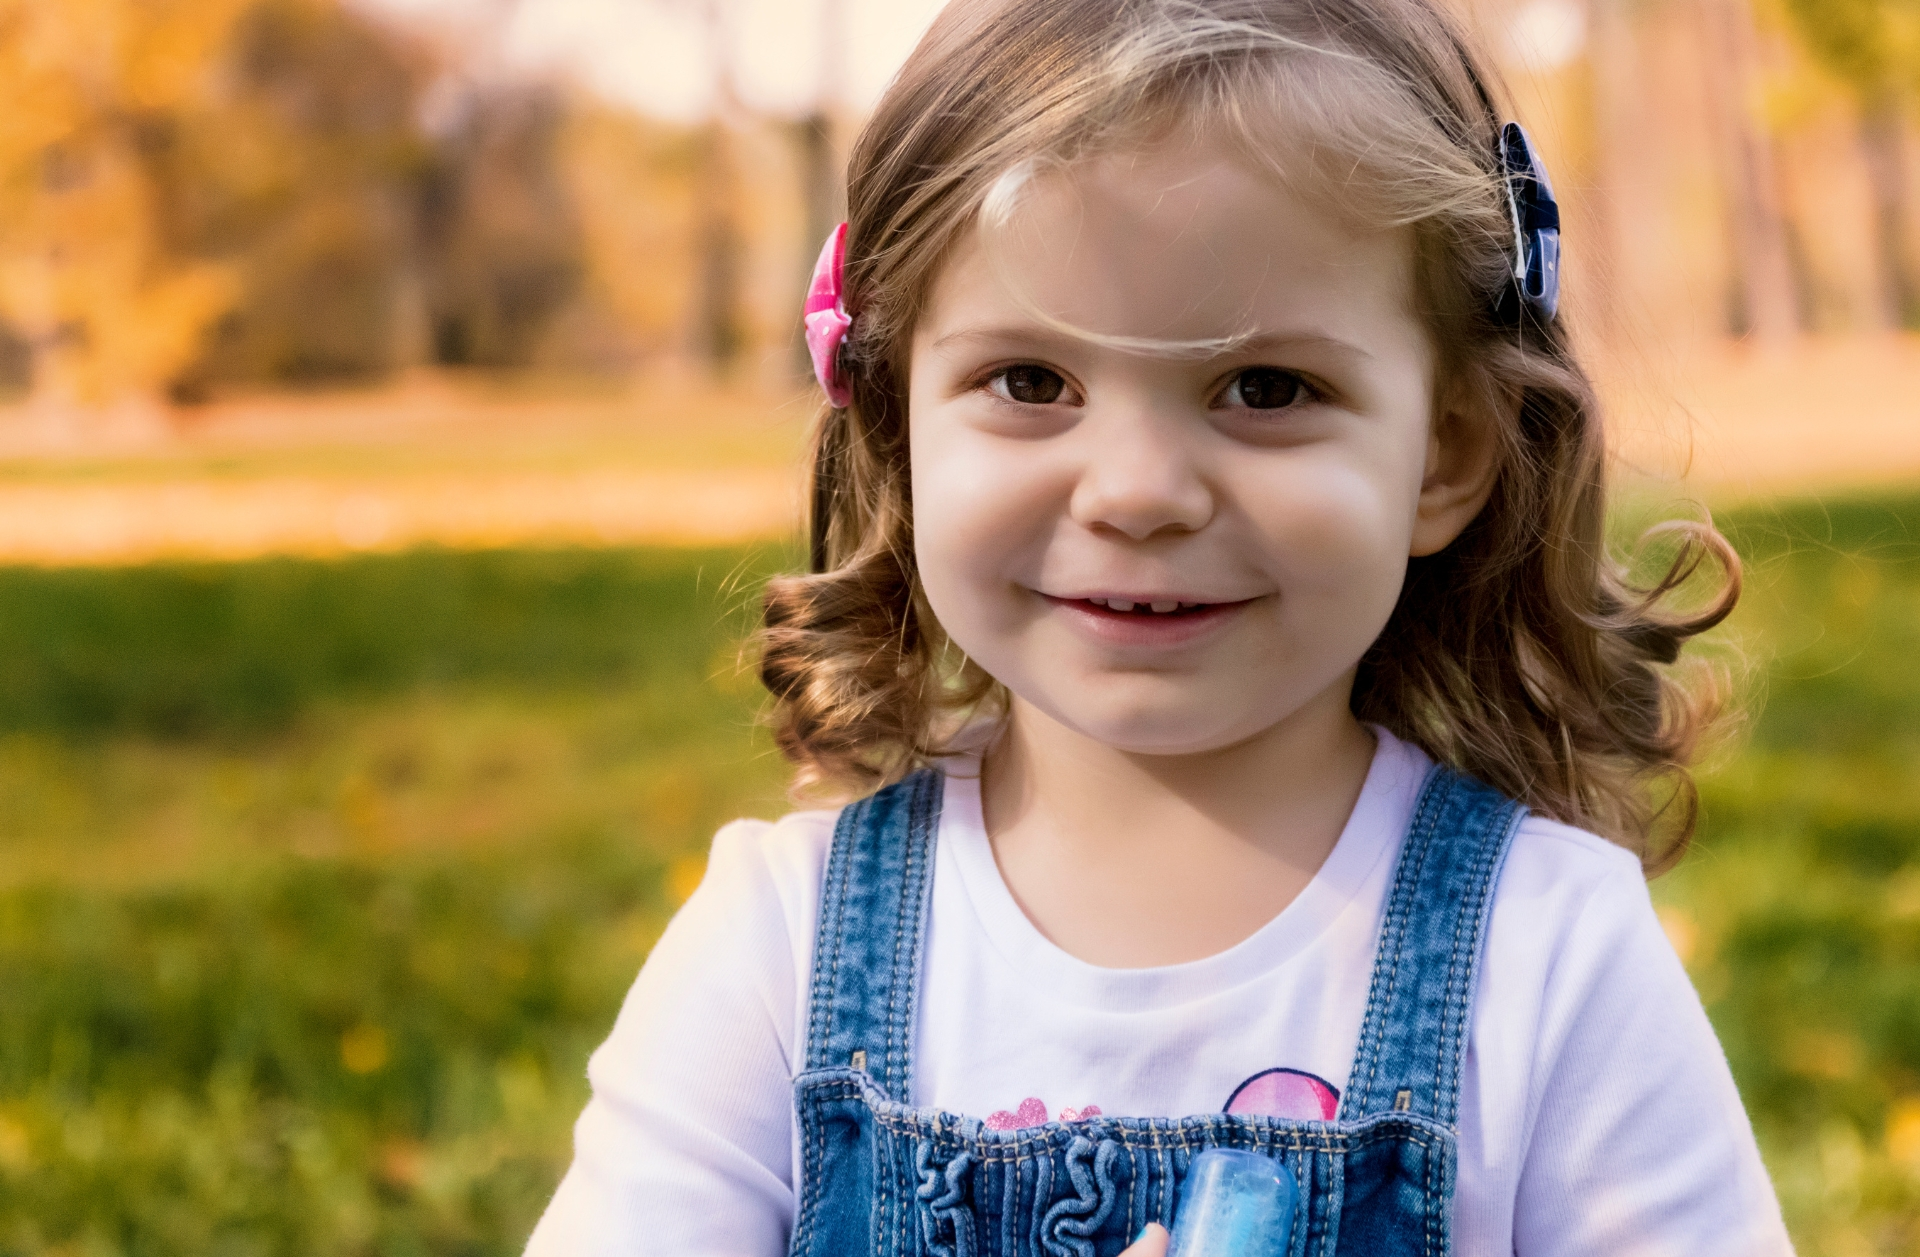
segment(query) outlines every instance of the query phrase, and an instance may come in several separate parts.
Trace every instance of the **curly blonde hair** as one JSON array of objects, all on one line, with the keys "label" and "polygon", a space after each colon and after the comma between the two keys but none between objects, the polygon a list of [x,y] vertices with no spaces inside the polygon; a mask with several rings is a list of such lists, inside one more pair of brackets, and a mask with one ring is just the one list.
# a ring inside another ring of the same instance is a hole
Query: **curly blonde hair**
[{"label": "curly blonde hair", "polygon": [[[896,779],[943,752],[963,723],[1006,698],[993,680],[949,648],[921,593],[913,550],[906,391],[908,341],[934,279],[961,234],[1003,211],[1007,190],[1033,173],[1183,128],[1232,144],[1243,159],[1370,226],[1412,228],[1419,304],[1441,365],[1440,385],[1502,417],[1492,497],[1474,522],[1443,552],[1411,560],[1396,610],[1358,667],[1352,710],[1549,817],[1596,831],[1636,851],[1651,872],[1677,861],[1692,833],[1697,803],[1687,766],[1717,706],[1716,686],[1691,692],[1669,671],[1685,642],[1723,620],[1739,595],[1738,558],[1710,525],[1674,522],[1660,530],[1676,548],[1662,575],[1643,588],[1606,551],[1603,435],[1592,385],[1574,357],[1563,321],[1541,321],[1512,297],[1514,232],[1497,153],[1502,114],[1492,73],[1435,0],[956,0],[943,11],[883,98],[851,155],[846,285],[856,331],[844,350],[853,399],[821,413],[814,441],[812,572],[769,581],[759,644],[777,742],[797,766],[797,782],[851,795]],[[1682,585],[1718,575],[1703,609],[1667,609]]]}]

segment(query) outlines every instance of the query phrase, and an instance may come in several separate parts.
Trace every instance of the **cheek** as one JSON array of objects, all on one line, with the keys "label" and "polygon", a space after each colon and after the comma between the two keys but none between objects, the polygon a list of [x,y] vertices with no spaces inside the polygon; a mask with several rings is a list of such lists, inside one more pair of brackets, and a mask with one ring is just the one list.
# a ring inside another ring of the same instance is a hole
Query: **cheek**
[{"label": "cheek", "polygon": [[[980,476],[948,423],[943,422],[941,400],[924,396],[918,388],[910,387],[908,429],[914,557],[921,589],[936,620],[960,648],[972,655],[978,634],[972,621],[981,600],[969,590],[979,577],[972,567],[982,551],[983,522],[976,503]],[[916,370],[911,377],[917,385],[926,375]]]},{"label": "cheek", "polygon": [[1266,484],[1249,495],[1256,524],[1282,567],[1282,587],[1353,597],[1382,581],[1393,584],[1389,595],[1395,598],[1411,540],[1416,486],[1408,486],[1395,467],[1331,459],[1292,469],[1284,484]]},{"label": "cheek", "polygon": [[1044,512],[1038,509],[1031,483],[1033,468],[999,442],[940,422],[939,415],[910,425],[914,546],[923,588],[936,617],[963,649],[979,649],[967,639],[983,626],[993,626],[1003,615],[1022,556],[1044,540]]},{"label": "cheek", "polygon": [[968,570],[968,559],[978,554],[977,522],[958,506],[960,499],[951,483],[953,464],[921,456],[916,448],[912,471],[913,530],[915,558],[923,591],[936,618],[957,640],[965,635],[967,622],[963,613],[977,602],[964,592],[977,575]]}]

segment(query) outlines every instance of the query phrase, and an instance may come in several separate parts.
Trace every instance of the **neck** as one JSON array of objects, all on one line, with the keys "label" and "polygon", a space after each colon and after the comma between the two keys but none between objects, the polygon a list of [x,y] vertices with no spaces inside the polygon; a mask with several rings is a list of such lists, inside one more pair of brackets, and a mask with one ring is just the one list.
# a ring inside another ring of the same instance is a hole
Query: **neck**
[{"label": "neck", "polygon": [[1349,684],[1341,684],[1260,734],[1231,746],[1199,753],[1154,756],[1118,750],[1069,728],[1015,698],[1007,731],[986,757],[983,796],[985,822],[1004,878],[1030,919],[1058,945],[1092,963],[1120,967],[1178,963],[1228,948],[1278,914],[1314,876],[1338,840],[1371,763],[1373,738],[1348,710]]}]

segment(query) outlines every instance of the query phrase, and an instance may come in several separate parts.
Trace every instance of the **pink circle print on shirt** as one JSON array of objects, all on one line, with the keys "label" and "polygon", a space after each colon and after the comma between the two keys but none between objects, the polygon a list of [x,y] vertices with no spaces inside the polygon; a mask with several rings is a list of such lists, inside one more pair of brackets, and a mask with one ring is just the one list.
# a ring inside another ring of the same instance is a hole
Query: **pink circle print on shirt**
[{"label": "pink circle print on shirt", "polygon": [[1339,1097],[1337,1089],[1313,1074],[1286,1068],[1274,1068],[1255,1074],[1241,1083],[1229,1097],[1223,1111],[1229,1114],[1272,1117],[1289,1119],[1331,1121],[1337,1114]]},{"label": "pink circle print on shirt", "polygon": [[[1339,1097],[1337,1089],[1312,1073],[1286,1068],[1272,1068],[1249,1077],[1234,1089],[1223,1109],[1224,1113],[1301,1120],[1332,1121],[1337,1114]],[[995,1110],[983,1122],[991,1130],[1015,1130],[1044,1124],[1050,1119],[1046,1103],[1037,1097],[1028,1097],[1014,1110]],[[1086,1121],[1102,1114],[1099,1105],[1089,1104],[1079,1108],[1068,1107],[1061,1109],[1058,1120],[1064,1122]]]}]

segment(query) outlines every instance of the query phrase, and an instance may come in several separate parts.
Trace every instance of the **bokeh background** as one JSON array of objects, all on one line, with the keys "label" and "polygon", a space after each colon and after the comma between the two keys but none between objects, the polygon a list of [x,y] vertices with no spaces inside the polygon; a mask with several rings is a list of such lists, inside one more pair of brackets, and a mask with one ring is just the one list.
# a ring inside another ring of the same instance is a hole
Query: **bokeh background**
[{"label": "bokeh background", "polygon": [[[762,576],[796,561],[798,453],[814,402],[803,373],[796,307],[817,243],[840,214],[839,170],[852,133],[936,7],[934,0],[0,0],[0,1255],[513,1254],[565,1165],[587,1057],[664,922],[697,882],[716,825],[782,809],[784,770],[755,723],[760,696],[738,657]],[[1568,207],[1569,310],[1603,383],[1618,449],[1622,536],[1659,513],[1712,511],[1746,558],[1749,594],[1713,649],[1737,679],[1744,717],[1708,762],[1699,848],[1655,893],[1729,1053],[1804,1254],[1920,1254],[1920,63],[1920,0],[1460,0],[1509,76]]]}]

